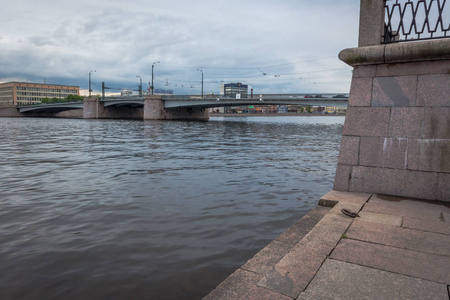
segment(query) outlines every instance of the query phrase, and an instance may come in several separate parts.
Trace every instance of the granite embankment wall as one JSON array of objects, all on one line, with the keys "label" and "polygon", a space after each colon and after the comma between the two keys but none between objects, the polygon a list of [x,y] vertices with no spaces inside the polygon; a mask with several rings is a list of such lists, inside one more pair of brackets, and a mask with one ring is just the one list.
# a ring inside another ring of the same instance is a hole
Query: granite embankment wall
[{"label": "granite embankment wall", "polygon": [[[377,6],[378,11],[383,11],[382,2],[361,0],[360,47],[343,50],[339,55],[340,59],[354,67],[350,94],[334,186],[335,190],[355,192],[375,193],[450,202],[450,37],[438,40],[412,42],[408,43],[381,44],[381,23],[384,19],[382,14],[374,15],[372,6]],[[367,38],[375,35],[374,39]]]},{"label": "granite embankment wall", "polygon": [[17,108],[13,107],[0,107],[0,117],[23,117],[23,115],[18,112]]},{"label": "granite embankment wall", "polygon": [[65,111],[48,113],[38,112],[34,112],[20,113],[16,107],[0,107],[0,117],[40,117],[63,118],[83,118],[83,109],[74,109]]}]

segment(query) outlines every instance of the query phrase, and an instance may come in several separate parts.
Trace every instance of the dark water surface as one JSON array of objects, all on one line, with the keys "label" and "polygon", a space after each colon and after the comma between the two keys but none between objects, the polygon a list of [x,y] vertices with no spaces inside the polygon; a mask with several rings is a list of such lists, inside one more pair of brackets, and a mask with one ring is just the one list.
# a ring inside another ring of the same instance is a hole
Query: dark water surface
[{"label": "dark water surface", "polygon": [[316,205],[318,199],[332,188],[344,117],[279,117],[215,118],[208,122],[39,119],[0,118],[0,299],[200,299],[237,268]]}]

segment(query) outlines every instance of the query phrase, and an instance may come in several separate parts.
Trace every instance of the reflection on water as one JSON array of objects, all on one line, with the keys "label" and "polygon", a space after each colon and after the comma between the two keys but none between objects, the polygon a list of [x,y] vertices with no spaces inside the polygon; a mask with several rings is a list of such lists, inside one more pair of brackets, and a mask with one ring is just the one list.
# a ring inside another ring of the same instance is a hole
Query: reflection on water
[{"label": "reflection on water", "polygon": [[226,118],[217,117],[206,123],[199,122],[39,119],[0,119],[0,157],[1,161],[0,184],[0,289],[3,299],[200,299],[249,258],[316,205],[317,199],[332,187],[344,117],[280,117]]}]

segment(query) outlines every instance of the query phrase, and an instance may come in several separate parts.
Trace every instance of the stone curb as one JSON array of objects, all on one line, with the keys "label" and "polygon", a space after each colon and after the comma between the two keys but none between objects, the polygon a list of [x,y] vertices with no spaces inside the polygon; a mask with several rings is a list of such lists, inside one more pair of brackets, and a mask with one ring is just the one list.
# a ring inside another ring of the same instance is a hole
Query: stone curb
[{"label": "stone curb", "polygon": [[303,292],[314,277],[324,262],[331,253],[352,223],[354,219],[343,214],[340,210],[345,209],[352,212],[358,213],[370,198],[371,194],[332,191],[323,196],[319,201],[319,205],[334,206],[311,231],[285,256],[259,281],[258,286],[264,287],[272,291],[288,296],[292,298],[296,298]]},{"label": "stone curb", "polygon": [[[208,300],[217,299],[288,299],[297,298],[306,288],[352,223],[354,219],[343,214],[340,209],[346,209],[353,212],[359,212],[370,198],[372,194],[332,191],[320,198],[319,205],[290,228],[282,234],[231,275],[214,290],[204,298]],[[308,220],[313,214],[317,214],[315,223]],[[320,213],[317,211],[322,211],[323,217],[319,218]],[[332,209],[323,210],[327,207]]]}]

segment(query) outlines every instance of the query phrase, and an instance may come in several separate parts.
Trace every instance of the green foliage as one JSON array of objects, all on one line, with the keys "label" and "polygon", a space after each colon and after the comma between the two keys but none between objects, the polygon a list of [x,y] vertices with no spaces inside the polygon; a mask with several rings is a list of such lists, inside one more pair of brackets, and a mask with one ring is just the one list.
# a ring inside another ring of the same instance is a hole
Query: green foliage
[{"label": "green foliage", "polygon": [[69,95],[68,97],[64,98],[55,98],[57,97],[51,98],[43,98],[41,101],[41,103],[46,104],[58,103],[73,102],[83,101],[84,99],[84,97],[76,95]]},{"label": "green foliage", "polygon": [[75,95],[70,95],[66,98],[64,98],[68,100],[66,101],[72,102],[83,101],[84,99],[84,97],[83,96]]},{"label": "green foliage", "polygon": [[311,113],[311,106],[307,106],[306,109],[307,112],[310,113]]},{"label": "green foliage", "polygon": [[63,99],[55,98],[44,98],[40,101],[43,103],[48,104],[60,102],[60,100],[61,100]]}]

